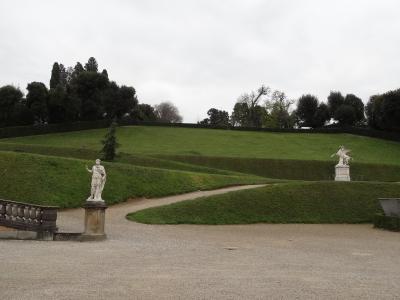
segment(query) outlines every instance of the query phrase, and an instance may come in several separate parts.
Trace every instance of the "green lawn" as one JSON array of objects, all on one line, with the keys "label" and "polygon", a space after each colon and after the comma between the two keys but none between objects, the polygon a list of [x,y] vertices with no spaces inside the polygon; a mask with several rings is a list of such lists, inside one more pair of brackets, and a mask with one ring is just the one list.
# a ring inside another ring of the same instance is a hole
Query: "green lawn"
[{"label": "green lawn", "polygon": [[[91,165],[94,161],[21,153],[0,151],[0,198],[24,202],[48,205],[56,205],[62,207],[80,207],[89,195],[90,185],[90,174],[85,170],[85,165]],[[118,203],[132,197],[158,197],[189,192],[199,190],[205,190],[234,185],[263,183],[273,180],[247,175],[226,175],[170,170],[147,167],[134,166],[130,164],[114,163],[105,163],[108,176],[103,196],[108,204]]]},{"label": "green lawn", "polygon": [[298,182],[296,183],[277,184],[251,190],[245,190],[204,198],[195,199],[160,207],[146,209],[127,215],[128,220],[151,224],[244,224],[265,222],[270,223],[356,223],[371,222],[375,214],[381,211],[377,198],[382,197],[398,197],[400,193],[400,183],[371,183],[353,182],[349,183],[331,182]]},{"label": "green lawn", "polygon": [[[208,156],[282,159],[336,161],[329,156],[342,144],[351,149],[354,162],[400,165],[400,143],[366,137],[347,134],[318,134],[278,133],[220,130],[141,126],[130,126],[117,128],[118,141],[121,145],[119,151],[129,154],[152,155],[199,155]],[[66,147],[78,149],[89,149],[98,151],[100,147],[100,141],[104,136],[106,129],[93,130],[4,139],[0,140],[0,143],[13,143],[41,145],[55,147]]]}]

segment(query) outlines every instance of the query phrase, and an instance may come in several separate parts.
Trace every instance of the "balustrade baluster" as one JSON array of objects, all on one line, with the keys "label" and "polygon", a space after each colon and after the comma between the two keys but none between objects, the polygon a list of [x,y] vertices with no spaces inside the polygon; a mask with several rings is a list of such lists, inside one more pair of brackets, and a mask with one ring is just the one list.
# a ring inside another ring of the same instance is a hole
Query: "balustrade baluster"
[{"label": "balustrade baluster", "polygon": [[57,207],[49,207],[39,206],[16,202],[12,201],[2,200],[0,198],[0,225],[4,225],[10,227],[18,229],[34,231],[41,232],[53,232],[57,229],[56,225],[57,213]]},{"label": "balustrade baluster", "polygon": [[5,203],[0,203],[0,218],[3,219],[5,218],[6,209],[5,208]]}]

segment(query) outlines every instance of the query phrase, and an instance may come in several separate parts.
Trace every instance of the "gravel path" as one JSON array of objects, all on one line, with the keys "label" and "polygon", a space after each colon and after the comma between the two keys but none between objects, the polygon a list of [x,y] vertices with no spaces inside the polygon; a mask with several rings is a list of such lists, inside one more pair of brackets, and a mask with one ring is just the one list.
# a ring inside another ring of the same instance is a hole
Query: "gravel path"
[{"label": "gravel path", "polygon": [[[310,225],[300,224],[274,225],[268,224],[216,226],[190,225],[148,225],[131,222],[124,219],[127,213],[146,208],[228,191],[255,187],[244,186],[149,200],[145,199],[133,200],[110,207],[107,211],[106,229],[108,236],[108,241],[83,243],[75,242],[0,241],[0,299],[294,299],[398,299],[400,294],[400,234],[373,229],[371,225]],[[82,231],[83,209],[61,211],[58,224],[63,231]]]}]

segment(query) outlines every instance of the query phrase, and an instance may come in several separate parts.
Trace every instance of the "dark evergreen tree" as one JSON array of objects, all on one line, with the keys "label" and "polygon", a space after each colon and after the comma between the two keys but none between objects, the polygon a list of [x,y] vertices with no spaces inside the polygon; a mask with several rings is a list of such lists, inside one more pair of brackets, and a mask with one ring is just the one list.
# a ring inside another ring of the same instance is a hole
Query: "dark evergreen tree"
[{"label": "dark evergreen tree", "polygon": [[72,77],[76,77],[81,73],[85,71],[85,70],[81,63],[79,62],[77,62],[74,68],[74,74],[73,72],[74,76]]},{"label": "dark evergreen tree", "polygon": [[364,120],[365,119],[364,110],[364,104],[361,99],[356,96],[352,94],[347,94],[344,100],[344,104],[347,105],[351,106],[354,108],[355,114],[356,119],[355,122],[360,122]]},{"label": "dark evergreen tree", "polygon": [[383,129],[388,130],[393,130],[400,131],[400,88],[399,90],[390,91],[382,95],[383,96],[382,111]]},{"label": "dark evergreen tree", "polygon": [[318,107],[319,103],[318,99],[314,96],[309,94],[308,95],[304,95],[299,98],[297,106],[296,115],[300,123],[299,125],[303,127],[313,127],[315,126],[314,122],[314,118],[316,114]]},{"label": "dark evergreen tree", "polygon": [[63,86],[64,88],[67,84],[67,82],[68,76],[67,71],[62,63],[61,65],[60,63],[59,67],[60,71],[59,80],[59,84]]},{"label": "dark evergreen tree", "polygon": [[53,65],[51,73],[50,84],[50,89],[55,88],[60,82],[60,66],[56,61]]},{"label": "dark evergreen tree", "polygon": [[34,116],[36,122],[41,123],[47,122],[48,116],[47,104],[48,100],[48,91],[46,87],[43,83],[39,82],[33,82],[28,84],[27,88],[28,92],[26,99],[26,103],[27,107],[31,109]]},{"label": "dark evergreen tree", "polygon": [[80,103],[80,120],[96,120],[102,118],[105,112],[103,102],[104,96],[106,91],[109,86],[109,82],[107,78],[102,75],[98,73],[92,72],[82,72],[74,79],[70,82],[68,94],[69,98],[74,99],[74,103]]},{"label": "dark evergreen tree", "polygon": [[119,145],[117,142],[116,136],[116,132],[117,122],[113,121],[110,126],[107,133],[106,134],[104,140],[102,140],[103,147],[101,151],[102,155],[102,159],[108,161],[113,161],[116,155],[116,150]]},{"label": "dark evergreen tree", "polygon": [[328,105],[330,116],[333,118],[337,109],[343,104],[344,104],[344,98],[340,92],[337,92],[331,91],[329,96],[328,97]]},{"label": "dark evergreen tree", "polygon": [[324,102],[320,103],[315,113],[313,120],[313,127],[317,128],[319,127],[323,127],[328,120],[330,120],[329,109],[328,107]]},{"label": "dark evergreen tree", "polygon": [[0,126],[8,125],[12,125],[15,121],[14,116],[15,118],[14,112],[17,105],[22,102],[23,94],[20,89],[15,87],[11,85],[7,85],[0,88]]},{"label": "dark evergreen tree", "polygon": [[98,64],[95,58],[94,57],[90,57],[88,61],[85,65],[85,70],[89,72],[98,72]]},{"label": "dark evergreen tree", "polygon": [[12,125],[21,126],[30,125],[34,124],[34,116],[32,111],[27,107],[24,98],[21,102],[17,103],[15,107],[14,108]]},{"label": "dark evergreen tree", "polygon": [[353,126],[357,120],[356,112],[354,108],[350,105],[342,104],[335,112],[334,119],[338,121],[340,126]]},{"label": "dark evergreen tree", "polygon": [[366,108],[366,112],[368,123],[368,124],[371,128],[378,129],[383,129],[384,127],[383,112],[383,108],[382,108],[384,100],[384,96],[380,95],[373,95],[375,96],[371,96],[369,101],[367,104]]},{"label": "dark evergreen tree", "polygon": [[109,78],[108,75],[108,73],[106,69],[103,69],[102,73],[101,74],[106,77]]}]

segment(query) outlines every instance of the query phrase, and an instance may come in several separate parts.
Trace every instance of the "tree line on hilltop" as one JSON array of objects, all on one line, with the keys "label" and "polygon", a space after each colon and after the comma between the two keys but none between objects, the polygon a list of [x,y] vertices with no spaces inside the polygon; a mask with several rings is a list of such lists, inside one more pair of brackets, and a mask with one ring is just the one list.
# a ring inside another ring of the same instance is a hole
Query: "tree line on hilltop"
[{"label": "tree line on hilltop", "polygon": [[97,60],[92,56],[84,66],[78,61],[74,67],[65,68],[63,64],[56,62],[52,66],[49,88],[42,82],[32,82],[27,85],[27,93],[26,98],[20,89],[11,85],[0,87],[0,126],[9,126],[86,121],[90,121],[102,119],[115,119],[128,118],[139,121],[181,122],[182,119],[176,106],[169,102],[163,102],[158,105],[153,106],[143,103],[139,103],[135,88],[130,86],[120,85],[110,80],[106,68],[99,72]]},{"label": "tree line on hilltop", "polygon": [[[110,80],[106,68],[99,72],[98,63],[94,57],[90,57],[84,66],[78,61],[75,66],[66,68],[63,64],[55,62],[52,67],[49,88],[42,82],[32,82],[27,85],[27,92],[26,97],[19,88],[11,85],[0,86],[0,127],[39,124],[90,121],[105,119],[127,119],[135,121],[141,121],[171,123],[178,123],[183,122],[177,107],[170,102],[164,102],[153,106],[143,103],[139,103],[135,88],[131,86],[119,85],[114,81]],[[367,104],[354,94],[343,95],[337,91],[331,91],[326,102],[320,101],[316,96],[309,94],[302,95],[297,101],[288,98],[285,93],[262,85],[259,89],[240,96],[234,106],[231,115],[226,111],[213,108],[209,109],[207,113],[208,117],[198,123],[204,126],[215,127],[244,127],[289,129],[290,128],[317,128],[329,126],[344,127],[369,127],[375,129],[390,131],[400,131],[400,89],[391,91],[381,94],[371,96]]]},{"label": "tree line on hilltop", "polygon": [[208,117],[197,123],[212,127],[246,127],[287,129],[292,128],[319,128],[328,126],[333,127],[369,127],[375,129],[391,131],[400,131],[400,89],[377,95],[371,96],[366,106],[360,98],[353,94],[342,95],[339,91],[331,91],[326,103],[321,101],[315,96],[310,94],[302,95],[297,101],[296,108],[293,108],[295,101],[288,98],[285,93],[277,90],[273,91],[268,87],[263,85],[257,90],[241,95],[234,106],[231,115],[226,111],[213,108],[209,109],[207,113]]}]

